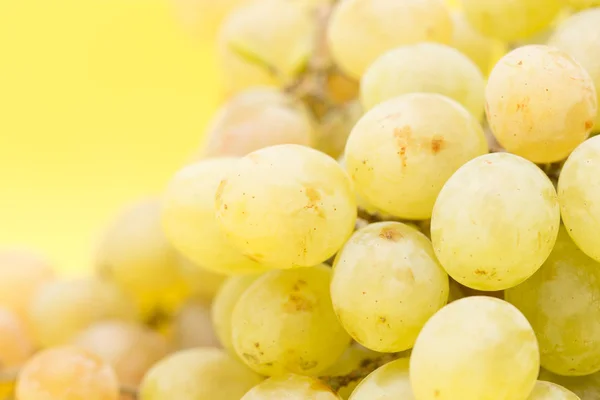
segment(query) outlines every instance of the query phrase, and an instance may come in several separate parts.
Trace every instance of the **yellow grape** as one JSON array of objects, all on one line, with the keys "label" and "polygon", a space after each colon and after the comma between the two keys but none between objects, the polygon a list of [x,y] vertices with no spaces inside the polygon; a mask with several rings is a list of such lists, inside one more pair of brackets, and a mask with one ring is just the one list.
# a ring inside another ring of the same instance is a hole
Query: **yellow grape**
[{"label": "yellow grape", "polygon": [[213,348],[198,348],[189,350],[181,351],[169,356],[158,363],[147,373],[140,387],[139,400],[238,400],[250,389],[262,381],[262,377],[253,372],[221,350]]},{"label": "yellow grape", "polygon": [[232,318],[232,339],[236,352],[245,363],[260,374],[273,376],[288,372],[306,375],[316,375],[335,363],[349,345],[350,338],[336,318],[329,295],[329,287],[331,279],[331,269],[324,266],[268,272],[253,283],[242,295],[235,306]]},{"label": "yellow grape", "polygon": [[410,379],[415,398],[421,400],[438,400],[449,399],[472,400],[525,400],[534,387],[539,369],[539,351],[535,334],[527,320],[516,308],[505,301],[489,297],[470,297],[453,302],[443,308],[429,320],[419,335],[411,356],[410,367]]},{"label": "yellow grape", "polygon": [[397,352],[411,348],[419,332],[427,320],[437,311],[446,304],[448,297],[448,276],[436,260],[430,241],[418,230],[398,222],[382,222],[369,225],[355,232],[337,256],[334,264],[331,288],[331,296],[334,309],[343,326],[357,342],[370,349],[382,352]]},{"label": "yellow grape", "polygon": [[442,95],[430,93],[410,93],[381,103],[366,113],[353,128],[347,143],[345,153],[346,168],[353,180],[357,191],[368,203],[396,217],[407,219],[429,219],[436,197],[446,181],[461,165],[475,157],[487,153],[487,145],[482,128],[476,119],[457,102]]},{"label": "yellow grape", "polygon": [[390,362],[377,369],[367,376],[353,392],[349,400],[393,400],[397,399],[408,400],[415,400],[411,386],[409,376],[409,366],[410,360],[407,358],[402,358],[397,360]]},{"label": "yellow grape", "polygon": [[16,388],[16,397],[20,400],[117,400],[119,396],[119,388],[117,378],[115,373],[108,363],[97,356],[85,350],[74,347],[59,347],[46,350],[36,355],[24,366],[19,375]]},{"label": "yellow grape", "polygon": [[363,109],[358,99],[333,108],[321,118],[317,127],[317,133],[314,146],[313,147],[335,158],[340,157],[344,150],[349,135],[354,126],[363,114]]},{"label": "yellow grape", "polygon": [[427,93],[437,93],[448,97],[458,102],[470,112],[478,121],[482,118],[484,111],[484,96],[485,84],[483,75],[477,66],[468,57],[457,50],[447,45],[436,43],[420,43],[412,45],[398,47],[383,54],[372,63],[366,71],[361,80],[361,98],[363,106],[368,110],[385,101],[404,94],[416,92]]},{"label": "yellow grape", "polygon": [[596,93],[592,79],[585,69],[566,53],[553,47],[541,45],[528,45],[514,50],[503,57],[496,65],[490,75],[486,89],[486,111],[490,126],[496,139],[508,151],[526,158],[537,163],[548,163],[558,161],[568,156],[572,150],[587,138],[593,126],[597,110]]},{"label": "yellow grape", "polygon": [[563,387],[550,382],[542,381],[537,380],[535,387],[533,391],[526,400],[581,400],[577,395]]},{"label": "yellow grape", "polygon": [[176,347],[179,349],[187,349],[199,347],[218,347],[219,344],[211,318],[211,311],[210,304],[204,301],[195,299],[191,299],[181,306],[173,322],[173,334]]},{"label": "yellow grape", "polygon": [[205,155],[209,157],[238,156],[244,156],[253,151],[273,145],[282,144],[297,144],[311,146],[314,140],[314,122],[305,106],[299,101],[289,95],[274,88],[260,87],[246,90],[238,94],[231,99],[219,110],[208,128]]},{"label": "yellow grape", "polygon": [[183,168],[172,179],[165,191],[163,201],[162,221],[165,232],[170,241],[181,253],[199,267],[203,267],[222,274],[243,274],[264,271],[265,267],[240,252],[223,234],[215,218],[215,195],[222,179],[231,172],[236,170],[238,160],[234,158],[216,158],[201,161]]},{"label": "yellow grape", "polygon": [[333,256],[353,231],[357,213],[354,195],[350,180],[345,172],[333,158],[313,149],[297,145],[279,145],[256,151],[241,159],[220,184],[216,197],[217,219],[227,238],[247,255],[266,265],[278,268],[305,267],[317,265]]},{"label": "yellow grape", "polygon": [[554,249],[537,273],[520,285],[506,291],[506,299],[518,308],[531,322],[540,343],[541,363],[544,368],[562,375],[585,375],[600,371],[600,264],[587,256],[577,248],[570,238],[565,229],[561,228]]},{"label": "yellow grape", "polygon": [[557,375],[541,368],[540,374],[538,379],[555,383],[564,387],[570,390],[574,393],[579,396],[581,400],[595,400],[600,399],[600,372],[594,374],[583,376],[569,377]]},{"label": "yellow grape", "polygon": [[338,3],[333,12],[328,28],[328,42],[333,59],[342,70],[353,78],[359,79],[371,63],[385,52],[399,46],[426,41],[449,43],[452,38],[452,22],[448,9],[441,0],[346,0]]},{"label": "yellow grape", "polygon": [[534,164],[518,156],[507,153],[494,153],[479,157],[463,165],[445,184],[436,201],[431,222],[431,238],[438,259],[449,275],[460,283],[474,289],[489,291],[503,290],[517,285],[532,275],[547,258],[554,245],[560,224],[559,209],[556,192],[549,178]]},{"label": "yellow grape", "polygon": [[7,309],[0,306],[0,371],[5,368],[10,368],[22,365],[34,351],[34,344],[23,321],[19,319],[18,315]]},{"label": "yellow grape", "polygon": [[329,387],[320,381],[314,378],[292,374],[286,374],[276,377],[271,377],[253,388],[243,396],[241,400],[279,400],[283,399],[288,400],[341,400],[341,398]]},{"label": "yellow grape", "polygon": [[191,296],[200,299],[208,301],[212,300],[220,289],[220,288],[226,280],[227,276],[197,265],[185,257],[181,256],[180,259],[181,273],[189,288]]}]

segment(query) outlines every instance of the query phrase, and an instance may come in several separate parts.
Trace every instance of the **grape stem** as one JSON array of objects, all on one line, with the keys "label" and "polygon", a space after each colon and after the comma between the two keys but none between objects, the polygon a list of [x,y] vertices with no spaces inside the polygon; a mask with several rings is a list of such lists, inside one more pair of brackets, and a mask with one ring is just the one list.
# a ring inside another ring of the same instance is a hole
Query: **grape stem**
[{"label": "grape stem", "polygon": [[403,353],[391,353],[389,354],[383,354],[378,357],[364,360],[358,368],[346,375],[340,376],[329,376],[321,377],[320,379],[336,392],[343,388],[348,386],[353,383],[363,379],[372,372],[382,366],[401,357]]}]

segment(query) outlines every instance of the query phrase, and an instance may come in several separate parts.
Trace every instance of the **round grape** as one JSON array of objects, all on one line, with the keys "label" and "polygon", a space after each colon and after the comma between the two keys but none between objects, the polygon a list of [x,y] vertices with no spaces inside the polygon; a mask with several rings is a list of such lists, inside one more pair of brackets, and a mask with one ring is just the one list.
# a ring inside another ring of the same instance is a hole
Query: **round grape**
[{"label": "round grape", "polygon": [[241,400],[278,400],[282,399],[291,400],[341,400],[341,398],[330,388],[320,381],[316,379],[304,376],[292,374],[287,374],[276,377],[273,377],[266,380],[252,389],[243,396]]}]

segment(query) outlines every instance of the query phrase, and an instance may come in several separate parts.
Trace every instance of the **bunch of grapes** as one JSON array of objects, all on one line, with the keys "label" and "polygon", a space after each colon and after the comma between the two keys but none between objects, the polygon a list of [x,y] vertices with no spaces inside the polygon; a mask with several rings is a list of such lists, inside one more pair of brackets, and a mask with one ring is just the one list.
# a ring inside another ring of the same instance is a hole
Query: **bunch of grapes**
[{"label": "bunch of grapes", "polygon": [[175,173],[160,198],[145,199],[125,208],[106,231],[95,258],[95,275],[73,279],[57,278],[45,259],[21,249],[0,252],[0,400],[600,400],[600,137],[592,137],[600,127],[600,7],[595,0],[463,0],[461,9],[453,11],[440,0],[175,0],[187,24],[215,36],[227,99],[206,131],[206,144],[195,159]]}]

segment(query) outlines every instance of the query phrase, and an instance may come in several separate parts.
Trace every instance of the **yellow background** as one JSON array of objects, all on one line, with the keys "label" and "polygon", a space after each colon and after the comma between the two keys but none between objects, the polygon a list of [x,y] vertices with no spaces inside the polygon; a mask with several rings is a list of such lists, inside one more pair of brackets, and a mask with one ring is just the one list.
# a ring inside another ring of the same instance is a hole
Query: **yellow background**
[{"label": "yellow background", "polygon": [[211,45],[189,37],[181,28],[167,0],[0,0],[0,247],[16,245],[37,249],[49,256],[61,271],[71,272],[87,268],[99,233],[123,204],[145,195],[159,192],[169,177],[197,149],[204,125],[217,104],[218,88]]}]

